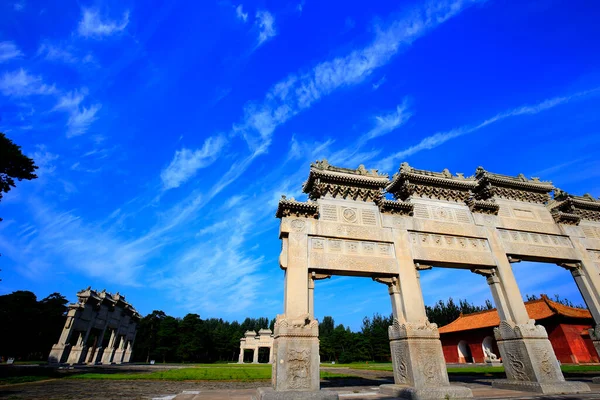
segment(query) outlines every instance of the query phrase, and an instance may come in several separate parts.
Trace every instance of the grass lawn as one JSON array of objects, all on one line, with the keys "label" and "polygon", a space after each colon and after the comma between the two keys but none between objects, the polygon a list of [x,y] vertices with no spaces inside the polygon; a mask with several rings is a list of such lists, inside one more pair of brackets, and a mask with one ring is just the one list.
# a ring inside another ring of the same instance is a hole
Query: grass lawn
[{"label": "grass lawn", "polygon": [[[269,380],[271,377],[271,365],[228,365],[224,364],[222,365],[200,365],[188,368],[183,368],[145,373],[86,373],[69,376],[69,379],[91,379],[114,380],[169,380],[173,381],[204,380],[235,381],[242,381]],[[332,379],[353,378],[353,375],[325,371],[321,371],[321,379]]]},{"label": "grass lawn", "polygon": [[29,375],[27,376],[20,376],[6,377],[0,378],[0,386],[9,384],[13,384],[33,382],[56,378],[56,376],[33,376]]}]

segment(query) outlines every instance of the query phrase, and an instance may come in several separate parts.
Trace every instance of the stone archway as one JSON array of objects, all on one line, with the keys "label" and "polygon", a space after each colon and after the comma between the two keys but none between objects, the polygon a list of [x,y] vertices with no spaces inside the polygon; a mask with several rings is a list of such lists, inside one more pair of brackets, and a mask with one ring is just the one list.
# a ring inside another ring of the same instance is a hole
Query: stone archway
[{"label": "stone archway", "polygon": [[[474,176],[418,170],[404,163],[391,180],[387,176],[360,166],[355,170],[335,167],[322,160],[311,165],[309,176],[303,187],[310,200],[301,202],[283,197],[279,203],[276,216],[281,219],[280,236],[282,243],[280,266],[285,271],[284,314],[278,315],[275,323],[273,376],[274,390],[283,396],[286,391],[319,391],[319,364],[318,322],[313,317],[313,279],[335,275],[366,276],[388,285],[395,323],[388,329],[396,385],[382,386],[381,393],[422,398],[471,397],[470,390],[449,385],[437,327],[426,319],[418,271],[434,266],[468,269],[486,278],[500,317],[500,323],[494,334],[508,379],[503,382],[494,382],[494,386],[547,393],[574,393],[590,390],[584,383],[565,381],[544,328],[529,319],[510,264],[519,259],[551,262],[570,269],[596,322],[600,324],[600,276],[597,272],[600,262],[600,201],[589,197],[571,196],[536,178],[514,177],[496,174],[478,168]],[[591,332],[596,347],[600,347],[600,325]],[[387,191],[395,200],[385,198]],[[554,200],[548,194],[555,190]],[[269,397],[263,391],[259,398]]]}]

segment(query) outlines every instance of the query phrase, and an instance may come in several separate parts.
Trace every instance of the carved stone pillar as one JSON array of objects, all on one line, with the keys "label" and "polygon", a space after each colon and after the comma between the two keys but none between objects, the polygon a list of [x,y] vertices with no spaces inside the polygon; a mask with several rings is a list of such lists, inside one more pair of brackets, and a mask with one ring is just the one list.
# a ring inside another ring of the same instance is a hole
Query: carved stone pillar
[{"label": "carved stone pillar", "polygon": [[[380,385],[380,393],[400,398],[419,399],[467,398],[472,397],[472,392],[468,387],[450,386],[439,334],[436,324],[431,324],[426,317],[421,293],[419,289],[418,272],[413,266],[413,271],[408,270],[398,278],[388,278],[387,282],[394,315],[393,325],[389,327],[388,332],[394,372],[394,385]],[[422,310],[412,310],[413,319],[417,315],[416,321],[410,321],[403,310],[409,309],[408,302],[415,302],[410,307],[420,303]],[[410,297],[404,295],[410,290]]]},{"label": "carved stone pillar", "polygon": [[258,364],[259,352],[260,347],[255,347],[253,350],[253,362],[254,364]]},{"label": "carved stone pillar", "polygon": [[71,347],[71,350],[68,357],[67,364],[78,364],[83,363],[86,353],[87,348],[85,345],[84,338],[86,337],[86,333],[80,332],[78,335],[77,343]]},{"label": "carved stone pillar", "polygon": [[67,353],[70,349],[69,341],[71,337],[75,323],[75,310],[69,310],[65,324],[59,339],[57,343],[53,345],[48,358],[48,362],[51,364],[59,363],[67,360],[63,360]]},{"label": "carved stone pillar", "polygon": [[273,362],[273,348],[272,344],[269,348],[269,364],[272,364]]},{"label": "carved stone pillar", "polygon": [[272,388],[257,388],[257,399],[280,399],[299,398],[299,394],[289,392],[310,392],[310,398],[317,399],[339,399],[336,393],[325,391],[320,392],[318,322],[309,312],[308,236],[305,232],[308,221],[304,219],[294,219],[289,222],[292,231],[283,240],[283,248],[280,260],[282,268],[285,269],[284,314],[277,315],[274,330],[274,334],[272,374]]},{"label": "carved stone pillar", "polygon": [[244,346],[240,346],[240,353],[238,361],[238,363],[243,364],[244,362],[244,356],[245,348]]},{"label": "carved stone pillar", "polygon": [[121,336],[120,335],[118,348],[116,349],[114,355],[113,360],[112,362],[116,364],[121,364],[122,363],[125,350],[126,341],[125,340],[126,336]]},{"label": "carved stone pillar", "polygon": [[102,358],[102,364],[111,364],[113,357],[115,349],[115,344],[117,337],[117,331],[113,329],[111,332],[111,336],[109,342],[109,343],[104,350]]},{"label": "carved stone pillar", "polygon": [[[505,264],[499,265],[498,269],[484,270],[474,270],[474,272],[487,276],[487,280],[497,307],[501,322],[498,328],[494,328],[494,334],[508,380],[496,380],[492,383],[494,387],[506,389],[537,392],[546,394],[559,393],[576,393],[590,390],[588,386],[581,382],[566,382],[544,327],[540,325],[535,325],[535,321],[531,319],[523,321],[519,306],[517,311],[511,308],[520,302],[524,305],[519,290],[507,289],[506,282],[515,281],[508,259]],[[514,321],[510,316],[521,318],[519,322]]]},{"label": "carved stone pillar", "polygon": [[308,288],[309,292],[308,296],[309,312],[310,318],[314,318],[314,295],[315,281],[318,280],[328,279],[331,278],[331,275],[322,274],[318,274],[313,271],[309,273]]}]

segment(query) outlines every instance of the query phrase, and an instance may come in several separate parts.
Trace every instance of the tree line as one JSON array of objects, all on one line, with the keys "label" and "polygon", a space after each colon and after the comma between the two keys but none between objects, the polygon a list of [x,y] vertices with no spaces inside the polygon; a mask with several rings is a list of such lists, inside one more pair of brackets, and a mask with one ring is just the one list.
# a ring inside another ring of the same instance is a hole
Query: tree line
[{"label": "tree line", "polygon": [[[246,331],[252,330],[256,332],[265,328],[273,329],[275,320],[266,317],[245,319],[240,323],[236,321],[231,322],[218,318],[202,319],[199,314],[190,313],[181,318],[170,316],[161,311],[156,310],[140,319],[133,351],[133,362],[180,362],[193,363],[238,362],[240,341]],[[53,343],[57,342],[65,322],[68,301],[64,296],[54,293],[38,301],[34,293],[27,291],[18,291],[11,294],[0,296],[0,356],[9,357],[25,360],[46,360]],[[320,354],[322,362],[386,361],[390,359],[388,328],[393,322],[392,317],[375,314],[371,317],[364,317],[359,331],[355,332],[342,324],[336,325],[332,316],[325,316],[319,324]],[[450,298],[446,301],[440,300],[432,306],[426,306],[426,313],[429,320],[441,327],[451,322],[463,314],[492,309],[492,304],[488,299],[481,307],[464,300],[455,301]],[[570,301],[556,295],[553,300],[566,305],[573,306]],[[537,296],[526,295],[528,300],[536,300]]]}]

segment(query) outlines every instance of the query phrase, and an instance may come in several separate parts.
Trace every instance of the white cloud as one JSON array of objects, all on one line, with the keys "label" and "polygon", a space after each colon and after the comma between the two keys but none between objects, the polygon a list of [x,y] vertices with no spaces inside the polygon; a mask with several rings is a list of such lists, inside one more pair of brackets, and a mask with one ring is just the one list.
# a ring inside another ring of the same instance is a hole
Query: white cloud
[{"label": "white cloud", "polygon": [[25,6],[25,1],[23,0],[14,3],[13,7],[15,11],[20,11],[24,10]]},{"label": "white cloud", "polygon": [[72,112],[67,123],[68,129],[67,133],[67,137],[71,137],[80,135],[86,133],[92,123],[97,119],[96,114],[100,110],[101,106],[100,104],[95,104],[88,107],[82,107],[77,109]]},{"label": "white cloud", "polygon": [[221,136],[214,137],[209,137],[204,143],[201,149],[191,150],[184,148],[176,152],[171,162],[161,173],[161,177],[163,184],[163,188],[166,190],[178,187],[192,177],[200,169],[206,167],[214,162],[218,157],[222,149],[227,141]]},{"label": "white cloud", "polygon": [[69,92],[59,98],[59,102],[57,104],[54,108],[54,110],[65,110],[70,111],[79,107],[80,104],[88,93],[87,88],[82,88],[82,89]]},{"label": "white cloud", "polygon": [[53,162],[60,157],[59,156],[48,151],[46,145],[37,145],[34,153],[29,155],[34,161],[38,168],[35,172],[39,177],[51,174],[55,171],[56,167]]},{"label": "white cloud", "polygon": [[401,104],[396,106],[396,110],[386,114],[375,116],[375,126],[370,131],[363,135],[359,141],[361,143],[387,134],[393,131],[408,121],[412,114],[408,109],[408,99],[405,98]]},{"label": "white cloud", "polygon": [[19,58],[23,56],[23,54],[19,48],[18,48],[14,42],[10,41],[4,41],[0,43],[0,63],[2,63],[12,59]]},{"label": "white cloud", "polygon": [[509,110],[498,114],[474,126],[465,125],[448,131],[436,133],[423,139],[418,143],[403,150],[387,157],[378,163],[379,167],[384,170],[390,170],[395,168],[396,164],[403,159],[423,150],[428,150],[436,147],[450,140],[479,130],[487,126],[511,117],[526,115],[533,115],[552,108],[583,97],[600,93],[600,88],[597,88],[580,92],[568,96],[551,98],[534,105],[526,105]]},{"label": "white cloud", "polygon": [[100,38],[104,36],[109,36],[123,31],[127,26],[129,22],[129,11],[125,11],[121,21],[118,21],[106,19],[103,20],[99,13],[99,11],[95,9],[82,9],[82,17],[78,26],[78,32],[80,36],[96,38]]},{"label": "white cloud", "polygon": [[49,61],[58,62],[63,62],[69,64],[73,64],[77,63],[81,61],[85,63],[91,61],[84,59],[80,60],[77,56],[73,54],[71,50],[55,45],[47,43],[43,43],[39,48],[37,52],[38,56],[43,56],[45,60]]},{"label": "white cloud", "polygon": [[81,104],[88,93],[87,88],[82,88],[82,89],[69,92],[59,98],[59,101],[53,110],[65,111],[70,115],[67,124],[68,129],[66,136],[69,137],[78,136],[84,134],[90,127],[93,122],[97,120],[97,116],[96,115],[101,108],[101,104],[94,104],[88,107],[81,106]]},{"label": "white cloud", "polygon": [[0,80],[0,92],[7,96],[23,97],[33,95],[46,95],[55,93],[56,89],[54,85],[49,85],[45,84],[40,76],[31,75],[22,68],[12,72],[5,72]]},{"label": "white cloud", "polygon": [[386,80],[386,76],[385,75],[376,82],[372,84],[372,86],[373,90],[377,90],[380,86],[384,84]]},{"label": "white cloud", "polygon": [[277,33],[274,25],[275,21],[273,15],[269,12],[265,10],[259,10],[256,14],[256,23],[259,28],[258,46],[262,45],[266,41],[275,36]]},{"label": "white cloud", "polygon": [[236,7],[236,17],[244,22],[246,22],[248,18],[248,13],[244,13],[242,4],[241,4]]},{"label": "white cloud", "polygon": [[260,103],[250,103],[245,106],[244,120],[234,126],[234,131],[241,133],[254,153],[265,152],[270,144],[272,134],[276,128],[298,113],[308,108],[322,97],[338,89],[360,83],[378,68],[386,64],[403,48],[430,30],[459,13],[468,5],[477,2],[476,0],[440,1],[434,6],[416,9],[405,18],[395,21],[386,29],[379,29],[373,42],[367,46],[353,51],[349,54],[316,65],[307,73],[299,75],[291,75],[279,83],[275,84]]}]

